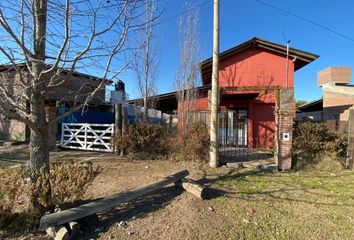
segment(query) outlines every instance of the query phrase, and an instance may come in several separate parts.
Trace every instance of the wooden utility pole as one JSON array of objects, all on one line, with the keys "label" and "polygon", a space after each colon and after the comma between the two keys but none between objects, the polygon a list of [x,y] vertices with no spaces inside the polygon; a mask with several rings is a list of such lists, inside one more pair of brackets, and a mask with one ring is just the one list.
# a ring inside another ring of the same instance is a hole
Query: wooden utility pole
[{"label": "wooden utility pole", "polygon": [[218,166],[219,142],[218,131],[219,131],[218,127],[219,123],[218,114],[219,102],[218,97],[219,99],[219,0],[214,0],[214,15],[213,46],[213,50],[212,73],[212,79],[211,106],[211,113],[210,136],[210,164],[209,162],[210,167],[215,168]]}]

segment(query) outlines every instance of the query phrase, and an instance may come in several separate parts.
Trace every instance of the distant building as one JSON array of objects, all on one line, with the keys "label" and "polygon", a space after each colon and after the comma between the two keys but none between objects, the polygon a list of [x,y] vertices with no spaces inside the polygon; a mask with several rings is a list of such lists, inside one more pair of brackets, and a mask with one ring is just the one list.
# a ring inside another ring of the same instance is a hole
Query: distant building
[{"label": "distant building", "polygon": [[[62,84],[48,91],[45,96],[45,106],[47,114],[47,120],[49,121],[57,116],[58,112],[58,108],[57,103],[60,103],[60,106],[65,107],[70,107],[79,92],[81,97],[82,98],[75,99],[80,102],[84,101],[86,96],[94,89],[98,87],[102,79],[97,77],[77,72],[71,72],[65,69],[57,69],[60,71],[59,75],[64,80]],[[30,136],[30,130],[25,124],[14,119],[10,119],[5,116],[0,114],[0,139],[5,140],[15,140],[28,141]],[[15,94],[19,95],[24,92],[22,84],[18,84],[19,79],[19,75],[11,65],[0,65],[0,82],[7,82],[6,86]],[[109,109],[110,105],[105,103],[105,87],[101,88],[89,103],[91,109],[100,109],[105,108]],[[30,75],[25,64],[17,64],[18,68],[23,72],[23,76],[30,77]],[[51,143],[55,141],[57,129],[53,128],[48,138]],[[52,76],[50,74],[48,78],[49,80]]]},{"label": "distant building", "polygon": [[323,93],[323,98],[303,105],[297,108],[296,120],[300,121],[304,119],[311,119],[315,121],[320,121],[333,122],[333,123],[337,129],[340,122],[347,122],[349,117],[349,110],[354,108],[354,85],[351,84],[352,80],[352,71],[351,67],[330,67],[318,72],[317,78],[317,82],[320,87],[322,87]]}]

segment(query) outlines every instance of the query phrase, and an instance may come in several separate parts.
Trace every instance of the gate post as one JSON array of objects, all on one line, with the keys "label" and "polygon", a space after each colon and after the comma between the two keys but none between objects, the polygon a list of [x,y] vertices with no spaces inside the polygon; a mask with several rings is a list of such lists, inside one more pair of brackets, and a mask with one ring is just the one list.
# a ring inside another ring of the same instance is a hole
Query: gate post
[{"label": "gate post", "polygon": [[275,160],[280,170],[285,171],[290,170],[292,162],[292,148],[293,130],[294,118],[295,114],[294,95],[294,89],[282,89],[278,91],[276,111],[275,117],[276,117],[275,149],[276,147],[275,156]]},{"label": "gate post", "polygon": [[[126,134],[128,126],[128,109],[125,105],[123,108],[122,106],[122,120],[121,135]],[[119,149],[121,150],[120,155],[123,156],[126,154],[126,150],[125,148],[121,148],[123,149]]]},{"label": "gate post", "polygon": [[[119,136],[121,134],[122,124],[122,104],[118,103],[120,104],[115,104],[115,125],[114,134],[115,136]],[[115,151],[117,155],[120,153],[120,149],[117,149],[117,146],[115,146]]]},{"label": "gate post", "polygon": [[349,113],[348,128],[348,145],[347,152],[346,167],[352,170],[353,170],[354,158],[354,109],[351,109]]}]

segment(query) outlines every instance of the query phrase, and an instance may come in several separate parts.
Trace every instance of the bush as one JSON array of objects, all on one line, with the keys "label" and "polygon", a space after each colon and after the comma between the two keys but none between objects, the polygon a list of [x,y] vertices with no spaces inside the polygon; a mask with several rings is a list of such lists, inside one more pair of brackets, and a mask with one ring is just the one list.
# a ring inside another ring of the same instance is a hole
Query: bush
[{"label": "bush", "polygon": [[206,160],[209,152],[209,135],[207,126],[203,123],[190,123],[183,133],[178,133],[177,129],[172,129],[165,125],[157,125],[140,122],[134,125],[129,126],[127,131],[125,134],[115,137],[115,144],[118,149],[123,149],[125,148],[128,153],[142,159],[159,159],[182,160]]},{"label": "bush", "polygon": [[193,160],[206,161],[208,158],[210,146],[210,138],[209,131],[207,125],[202,122],[190,123],[182,135],[179,140],[172,141],[176,145],[171,148],[175,150],[171,152],[173,153],[172,159],[177,160]]},{"label": "bush", "polygon": [[59,162],[57,163],[53,163],[51,168],[50,181],[52,189],[52,199],[54,204],[62,208],[66,206],[64,205],[81,199],[86,190],[89,185],[93,180],[98,173],[98,169],[93,169],[93,165],[92,162],[77,163]]},{"label": "bush", "polygon": [[[28,170],[24,167],[17,167],[15,168],[4,168],[0,170],[0,229],[6,229],[11,233],[21,233],[33,229],[39,221],[40,216],[37,216],[31,207],[30,202],[30,197],[34,190],[40,192],[42,191],[43,182],[48,180],[40,177],[35,186],[30,182]],[[69,162],[65,162],[61,163],[57,162],[52,164],[49,180],[52,188],[52,196],[53,204],[63,209],[67,204],[71,204],[75,201],[81,199],[86,189],[96,175],[98,171],[93,169],[92,164],[90,162],[82,164]]]},{"label": "bush", "polygon": [[300,123],[296,126],[294,135],[293,150],[293,167],[297,169],[302,169],[312,167],[319,164],[325,158],[327,163],[330,155],[334,161],[338,161],[342,157],[345,155],[347,143],[347,134],[344,132],[338,133],[330,131],[327,127],[325,123],[319,123],[308,121]]},{"label": "bush", "polygon": [[13,219],[14,221],[17,208],[24,209],[28,208],[28,205],[26,203],[26,197],[25,195],[29,192],[24,189],[29,189],[29,185],[26,178],[26,172],[24,167],[18,167],[14,168],[2,168],[0,171],[0,229],[10,224]]},{"label": "bush", "polygon": [[141,122],[134,125],[130,125],[127,130],[124,134],[115,136],[115,144],[118,149],[125,149],[128,153],[137,155],[142,158],[156,158],[162,155],[168,154],[170,142],[169,141],[172,134],[172,130],[165,125],[158,125]]}]

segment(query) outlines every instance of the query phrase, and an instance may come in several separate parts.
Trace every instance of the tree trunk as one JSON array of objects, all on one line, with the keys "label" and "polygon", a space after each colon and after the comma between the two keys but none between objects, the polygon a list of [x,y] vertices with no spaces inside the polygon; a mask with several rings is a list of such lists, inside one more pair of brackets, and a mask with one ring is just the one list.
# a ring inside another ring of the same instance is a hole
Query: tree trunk
[{"label": "tree trunk", "polygon": [[51,188],[49,180],[49,160],[48,137],[48,128],[46,120],[45,105],[46,81],[42,73],[46,67],[45,63],[46,55],[46,31],[47,9],[47,0],[35,0],[34,3],[35,13],[34,36],[33,42],[34,48],[34,54],[31,62],[32,78],[31,95],[30,99],[31,117],[35,127],[32,130],[30,140],[30,174],[31,180],[34,185],[31,200],[33,207],[37,210],[39,214],[43,214],[45,210],[52,206],[51,197]]},{"label": "tree trunk", "polygon": [[31,180],[34,185],[31,202],[32,202],[34,208],[41,214],[42,214],[47,210],[52,207],[51,194],[51,188],[49,180],[49,159],[48,136],[47,126],[44,105],[44,98],[41,94],[36,96],[32,96],[32,102],[31,109],[33,116],[36,129],[32,130],[31,133],[29,149],[30,149],[30,176]]}]

